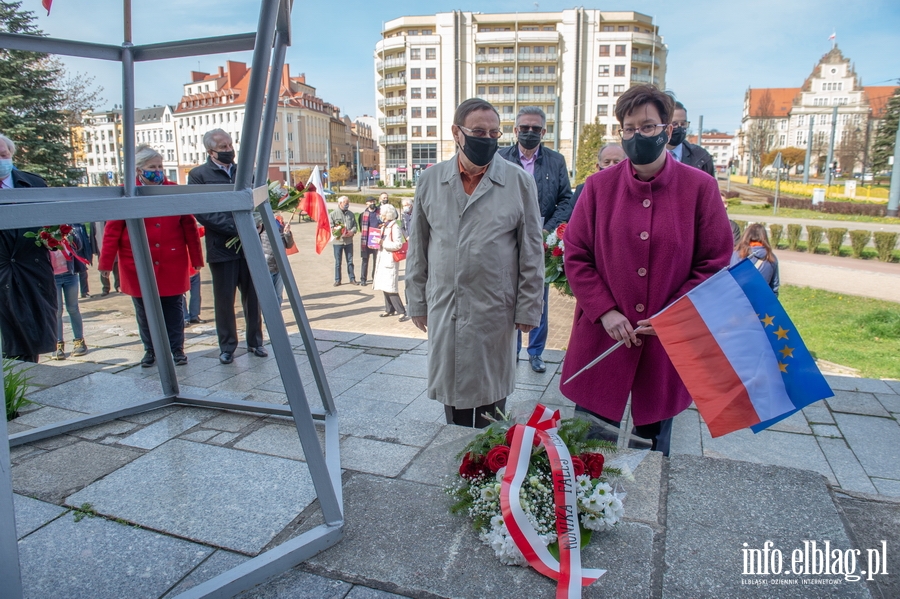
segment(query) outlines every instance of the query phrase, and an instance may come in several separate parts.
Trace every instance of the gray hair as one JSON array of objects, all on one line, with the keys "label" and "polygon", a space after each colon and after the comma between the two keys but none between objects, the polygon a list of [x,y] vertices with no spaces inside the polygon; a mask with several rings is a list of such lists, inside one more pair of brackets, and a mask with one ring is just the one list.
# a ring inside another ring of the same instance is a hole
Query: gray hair
[{"label": "gray hair", "polygon": [[350,201],[348,196],[344,195],[345,196],[340,196],[337,200],[338,204],[345,203],[343,202],[349,203],[349,201]]},{"label": "gray hair", "polygon": [[546,114],[540,107],[536,106],[524,106],[519,109],[516,119],[516,126],[518,126],[519,118],[524,115],[536,115],[541,117],[542,121],[542,127],[546,125]]},{"label": "gray hair", "polygon": [[379,213],[382,219],[387,220],[397,220],[399,215],[396,209],[393,205],[389,204],[385,204],[381,206]]},{"label": "gray hair", "polygon": [[0,142],[5,143],[9,151],[11,156],[14,156],[16,152],[16,145],[11,139],[4,135],[0,134]]},{"label": "gray hair", "polygon": [[226,137],[230,140],[233,138],[227,132],[220,128],[217,128],[206,132],[203,137],[203,145],[207,151],[215,149],[216,144],[212,138],[217,135],[222,135]]},{"label": "gray hair", "polygon": [[620,144],[615,143],[611,143],[602,146],[598,151],[597,158],[598,162],[602,160],[602,156],[604,152],[608,149],[613,148],[618,148],[624,152],[624,150]]},{"label": "gray hair", "polygon": [[412,198],[407,197],[403,197],[401,200],[401,205],[404,206],[410,205],[410,207],[413,203],[413,202]]},{"label": "gray hair", "polygon": [[162,159],[162,155],[157,151],[148,145],[143,145],[137,146],[135,153],[135,165],[137,170],[143,170],[143,166],[153,159],[158,158]]}]

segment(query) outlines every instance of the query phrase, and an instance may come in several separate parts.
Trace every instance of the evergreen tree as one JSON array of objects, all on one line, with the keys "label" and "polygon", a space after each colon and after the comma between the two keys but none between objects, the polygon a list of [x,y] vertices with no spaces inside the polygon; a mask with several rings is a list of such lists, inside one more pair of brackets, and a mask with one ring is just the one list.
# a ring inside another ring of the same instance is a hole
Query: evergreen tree
[{"label": "evergreen tree", "polygon": [[[44,178],[50,186],[74,185],[73,177],[76,173],[69,166],[70,151],[65,115],[59,110],[62,99],[60,91],[56,86],[63,73],[47,54],[14,50],[0,49],[0,132],[14,141],[17,147],[14,163],[18,169],[32,172]],[[45,34],[33,24],[34,14],[30,11],[22,10],[20,1],[8,2],[0,1],[0,31],[41,36]]]},{"label": "evergreen tree", "polygon": [[889,157],[893,155],[898,123],[900,119],[900,88],[898,88],[888,102],[885,113],[877,132],[874,143],[872,158],[872,171],[876,173],[889,169]]},{"label": "evergreen tree", "polygon": [[584,125],[579,136],[579,142],[576,159],[575,172],[576,176],[575,183],[577,185],[583,183],[587,177],[596,171],[597,156],[600,149],[603,145],[603,139],[606,133],[606,124],[599,124],[599,119],[595,119],[594,123]]}]

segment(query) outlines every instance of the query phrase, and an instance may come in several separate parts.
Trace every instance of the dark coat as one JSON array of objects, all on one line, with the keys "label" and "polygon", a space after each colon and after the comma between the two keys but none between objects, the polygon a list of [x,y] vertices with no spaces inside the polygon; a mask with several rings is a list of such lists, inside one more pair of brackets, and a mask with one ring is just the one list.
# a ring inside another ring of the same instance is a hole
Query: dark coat
[{"label": "dark coat", "polygon": [[[568,222],[572,212],[572,191],[565,160],[562,155],[541,145],[534,167],[534,178],[537,186],[539,206],[542,219],[542,229],[549,231],[556,229],[562,222]],[[521,166],[518,143],[498,151],[499,155],[508,161]]]},{"label": "dark coat", "polygon": [[709,153],[702,147],[685,142],[682,142],[682,157],[681,162],[699,169],[705,172],[711,176],[715,177],[715,168],[713,160]]},{"label": "dark coat", "polygon": [[[232,212],[211,212],[195,215],[196,219],[205,227],[206,257],[208,263],[214,263],[238,260],[244,258],[243,249],[237,250],[224,246],[228,240],[238,235]],[[207,157],[206,163],[191,170],[188,177],[188,185],[211,184],[233,184],[237,166],[233,163],[230,176]]]},{"label": "dark coat", "polygon": [[[28,230],[38,232],[39,228],[0,230],[0,335],[2,339],[2,352],[4,356],[32,356],[53,351],[56,346],[57,296],[54,276],[48,249],[35,245],[34,239],[23,237]],[[37,175],[13,169],[12,174],[13,185],[17,188],[47,187],[45,181]]]}]

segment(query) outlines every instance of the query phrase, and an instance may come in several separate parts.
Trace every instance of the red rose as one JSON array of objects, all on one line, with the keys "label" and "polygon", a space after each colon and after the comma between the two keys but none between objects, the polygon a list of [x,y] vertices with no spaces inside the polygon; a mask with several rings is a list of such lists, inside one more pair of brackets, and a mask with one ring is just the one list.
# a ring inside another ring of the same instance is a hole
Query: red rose
[{"label": "red rose", "polygon": [[61,242],[52,237],[48,239],[47,240],[47,244],[49,248],[55,248],[61,245]]},{"label": "red rose", "polygon": [[548,244],[545,242],[544,244],[543,242],[543,247],[545,251],[549,248]]},{"label": "red rose", "polygon": [[557,227],[556,232],[557,237],[562,240],[564,237],[564,233],[567,227],[567,223],[562,223]]},{"label": "red rose", "polygon": [[59,226],[60,233],[65,236],[72,232],[72,228],[70,225],[64,224]]},{"label": "red rose", "polygon": [[587,471],[591,478],[599,478],[602,473],[605,459],[602,453],[584,453],[579,456],[584,463]]},{"label": "red rose", "polygon": [[499,445],[492,448],[488,453],[486,457],[486,465],[492,472],[496,473],[501,468],[505,467],[508,463],[509,451],[509,447],[501,445]]},{"label": "red rose", "polygon": [[552,249],[551,255],[555,257],[559,257],[563,255],[563,250],[559,247],[557,246]]},{"label": "red rose", "polygon": [[40,231],[39,236],[40,238],[45,240],[50,238],[51,236],[49,232],[45,230],[41,230],[43,231]]},{"label": "red rose", "polygon": [[459,469],[459,473],[462,478],[472,479],[480,475],[484,472],[484,466],[473,458],[471,453],[467,453],[463,459]]},{"label": "red rose", "polygon": [[579,457],[572,457],[572,463],[575,476],[579,476],[584,474],[586,469],[585,464]]}]

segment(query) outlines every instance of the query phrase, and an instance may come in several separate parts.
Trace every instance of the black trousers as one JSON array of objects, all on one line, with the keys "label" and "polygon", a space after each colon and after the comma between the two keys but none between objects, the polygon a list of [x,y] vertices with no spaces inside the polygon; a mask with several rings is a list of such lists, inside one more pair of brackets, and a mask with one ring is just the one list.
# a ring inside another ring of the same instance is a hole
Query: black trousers
[{"label": "black trousers", "polygon": [[[665,456],[669,456],[673,418],[669,418],[661,421],[643,425],[634,425],[633,430],[633,434],[638,437],[651,441],[651,450],[661,452]],[[581,406],[576,406],[575,411],[587,413],[617,428],[621,428],[621,422],[604,417]]]},{"label": "black trousers", "polygon": [[445,405],[445,415],[447,424],[453,424],[473,428],[485,428],[490,425],[492,421],[485,418],[485,415],[489,415],[497,419],[496,410],[505,411],[506,398],[496,402],[475,408],[469,409],[460,409]]},{"label": "black trousers", "polygon": [[[365,282],[369,280],[374,280],[375,274],[378,250],[367,247],[361,250],[361,256],[362,270],[360,278],[361,282]],[[371,271],[371,277],[367,274],[370,257],[372,266]]]},{"label": "black trousers", "polygon": [[[163,313],[170,350],[174,354],[183,352],[184,342],[183,295],[159,297]],[[143,297],[132,297],[140,335],[145,351],[153,351],[153,347]]]},{"label": "black trousers", "polygon": [[212,277],[215,319],[220,351],[233,353],[238,345],[237,326],[235,310],[236,290],[240,290],[246,328],[245,334],[248,347],[263,347],[262,319],[260,305],[246,260],[242,258],[238,260],[210,263],[209,266]]},{"label": "black trousers", "polygon": [[403,303],[398,293],[390,293],[385,291],[384,293],[385,311],[386,314],[400,313],[401,315],[405,315],[406,313]]}]

